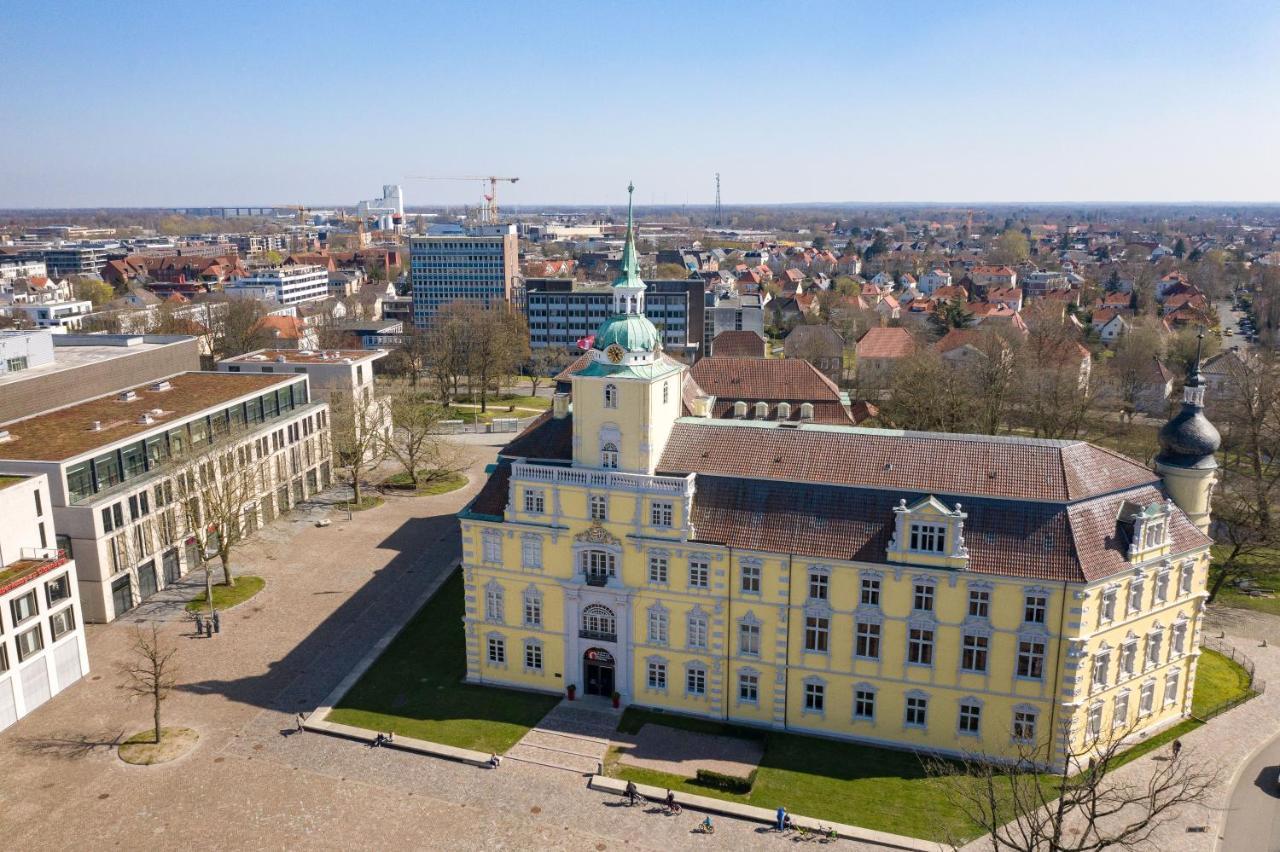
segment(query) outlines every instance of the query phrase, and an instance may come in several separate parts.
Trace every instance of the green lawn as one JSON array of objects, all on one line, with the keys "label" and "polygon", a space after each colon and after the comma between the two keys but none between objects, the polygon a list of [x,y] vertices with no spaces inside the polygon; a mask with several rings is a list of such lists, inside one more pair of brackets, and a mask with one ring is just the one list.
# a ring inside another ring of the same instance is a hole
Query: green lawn
[{"label": "green lawn", "polygon": [[[506,393],[497,396],[493,395],[488,396],[486,400],[487,407],[491,409],[499,409],[503,411],[509,406],[513,405],[519,408],[532,408],[544,410],[550,407],[551,399],[547,397]],[[464,394],[458,397],[454,402],[468,404],[479,404],[479,398]],[[550,381],[543,381],[539,387],[545,388],[549,385]]]},{"label": "green lawn", "polygon": [[[433,472],[423,470],[418,473],[418,488],[414,493],[418,495],[437,495],[447,493],[464,486],[467,482],[467,478],[460,473],[450,472],[433,477]],[[397,489],[410,490],[411,486],[409,477],[407,473],[402,472],[393,475],[386,480],[386,485]]]},{"label": "green lawn", "polygon": [[[1253,610],[1273,614],[1280,615],[1280,571],[1262,571],[1258,576],[1251,578],[1256,585],[1275,593],[1273,597],[1252,597],[1231,586],[1224,585],[1216,597],[1214,603],[1219,605]],[[1264,550],[1246,557],[1244,561],[1248,562],[1271,565],[1280,565],[1280,553],[1270,550]],[[1215,562],[1223,557],[1227,548],[1221,544],[1212,548]],[[1211,568],[1211,580],[1214,573]]]},{"label": "green lawn", "polygon": [[[770,732],[631,708],[624,713],[618,730],[635,734],[645,723],[665,725],[703,733],[764,739],[764,753],[752,791],[744,795],[725,793],[678,776],[620,765],[616,751],[609,752],[608,771],[612,776],[680,791],[730,800],[772,809],[780,804],[797,813],[899,834],[942,841],[976,838],[979,830],[944,799],[942,781],[928,777],[920,758],[915,753],[792,734]],[[1245,693],[1247,686],[1244,670],[1221,654],[1205,649],[1200,657],[1193,705],[1197,711]],[[1190,718],[1133,746],[1116,759],[1116,768],[1164,746],[1205,723]],[[1054,785],[1054,777],[1045,776],[1041,783]]]},{"label": "green lawn", "polygon": [[[222,584],[216,584],[212,586],[214,608],[218,610],[223,610],[244,602],[253,597],[261,591],[265,584],[265,579],[252,575],[240,575],[235,577],[235,584],[232,588]],[[202,590],[197,597],[187,603],[186,608],[189,612],[203,612],[207,609],[206,593]]]},{"label": "green lawn", "polygon": [[486,752],[503,752],[516,742],[561,699],[557,696],[465,684],[465,645],[461,621],[464,612],[462,575],[456,571],[409,623],[392,644],[328,715],[330,721]]},{"label": "green lawn", "polygon": [[374,494],[362,493],[359,503],[349,501],[345,504],[354,512],[369,510],[383,505],[385,501],[381,496]]}]

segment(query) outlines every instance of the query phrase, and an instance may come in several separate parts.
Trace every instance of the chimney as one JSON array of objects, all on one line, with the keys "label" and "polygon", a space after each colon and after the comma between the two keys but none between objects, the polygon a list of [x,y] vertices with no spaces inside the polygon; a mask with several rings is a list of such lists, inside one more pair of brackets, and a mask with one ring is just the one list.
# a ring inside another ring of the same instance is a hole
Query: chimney
[{"label": "chimney", "polygon": [[553,400],[552,411],[554,419],[563,419],[567,417],[569,412],[569,405],[570,397],[568,393],[557,392],[553,396]]}]

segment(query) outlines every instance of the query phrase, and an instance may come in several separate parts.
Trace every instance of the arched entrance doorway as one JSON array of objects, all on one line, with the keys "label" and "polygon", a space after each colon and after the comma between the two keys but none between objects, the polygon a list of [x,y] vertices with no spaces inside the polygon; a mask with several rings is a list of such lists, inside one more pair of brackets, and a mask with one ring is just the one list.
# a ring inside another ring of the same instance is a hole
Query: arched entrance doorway
[{"label": "arched entrance doorway", "polygon": [[591,648],[584,653],[583,662],[583,672],[584,694],[611,697],[615,689],[615,662],[613,656],[608,651],[598,648]]}]

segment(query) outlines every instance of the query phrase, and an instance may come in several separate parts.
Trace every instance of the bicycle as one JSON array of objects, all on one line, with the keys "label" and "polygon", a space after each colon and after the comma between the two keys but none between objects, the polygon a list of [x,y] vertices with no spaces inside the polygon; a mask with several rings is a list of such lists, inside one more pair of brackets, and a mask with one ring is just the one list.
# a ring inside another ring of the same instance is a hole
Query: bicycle
[{"label": "bicycle", "polygon": [[715,828],[709,816],[696,826],[693,833],[708,834],[715,834]]}]

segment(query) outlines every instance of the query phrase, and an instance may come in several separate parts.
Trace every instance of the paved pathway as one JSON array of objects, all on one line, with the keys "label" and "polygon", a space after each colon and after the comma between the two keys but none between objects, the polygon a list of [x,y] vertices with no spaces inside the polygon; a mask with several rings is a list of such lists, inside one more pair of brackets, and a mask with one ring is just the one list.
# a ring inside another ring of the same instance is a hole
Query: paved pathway
[{"label": "paved pathway", "polygon": [[597,773],[601,768],[621,713],[604,700],[587,698],[573,701],[563,700],[549,711],[543,719],[506,753],[508,757],[521,761],[565,770],[581,775]]},{"label": "paved pathway", "polygon": [[1231,793],[1220,848],[1232,852],[1280,852],[1280,735],[1270,741],[1242,770]]}]

